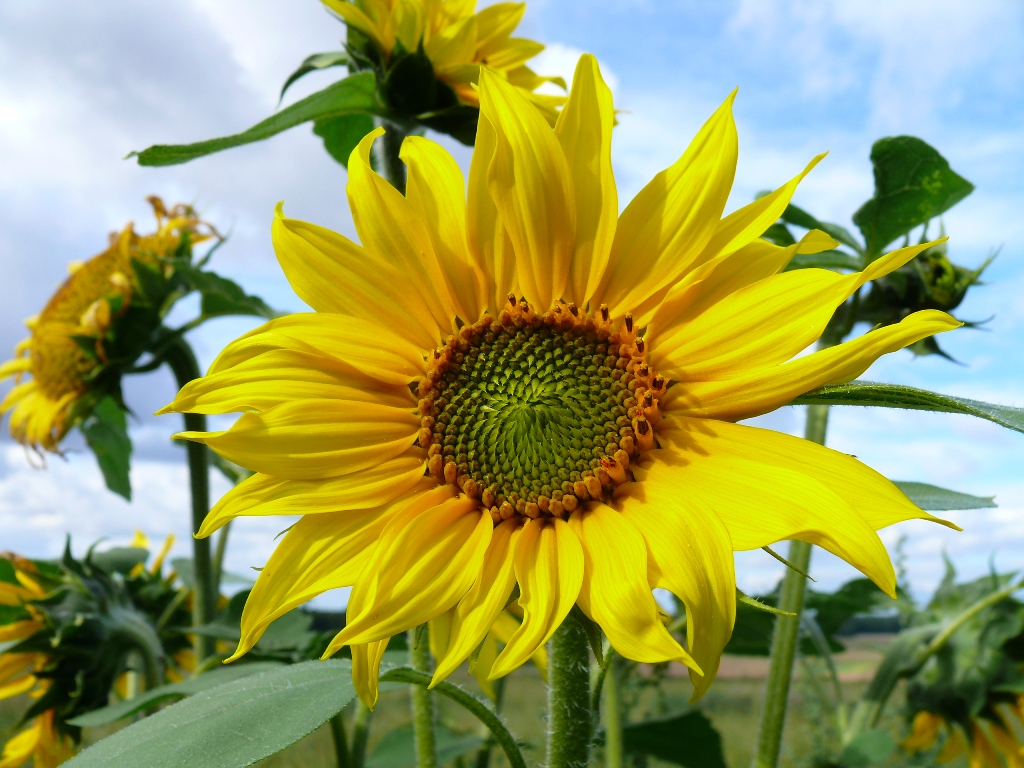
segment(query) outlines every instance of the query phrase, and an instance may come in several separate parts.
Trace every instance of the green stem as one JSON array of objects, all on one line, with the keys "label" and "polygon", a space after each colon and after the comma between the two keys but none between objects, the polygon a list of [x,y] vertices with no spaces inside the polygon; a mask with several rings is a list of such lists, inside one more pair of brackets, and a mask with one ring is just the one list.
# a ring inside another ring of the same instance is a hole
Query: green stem
[{"label": "green stem", "polygon": [[619,674],[621,665],[617,655],[610,654],[607,671],[604,683],[604,704],[605,760],[606,768],[622,768],[624,763],[623,734],[623,727],[620,696],[620,679]]},{"label": "green stem", "polygon": [[218,537],[212,564],[212,581],[214,592],[219,595],[223,574],[223,563],[225,556],[227,543],[232,521],[228,521],[222,528]]},{"label": "green stem", "polygon": [[[417,768],[436,768],[437,764],[434,708],[430,691],[425,687],[413,684],[410,688],[412,704],[413,722]],[[429,675],[433,672],[429,646],[429,635],[426,625],[408,632],[410,664],[414,670]]]},{"label": "green stem", "polygon": [[[806,542],[795,540],[790,543],[787,560],[794,566],[785,571],[778,608],[793,615],[776,617],[771,649],[770,663],[758,746],[753,768],[776,768],[779,756],[794,662],[799,639],[800,619],[806,588],[806,578],[797,571],[808,572],[812,547]],[[808,405],[805,438],[824,446],[827,430],[828,406]]]},{"label": "green stem", "polygon": [[548,724],[546,768],[584,768],[588,765],[592,726],[590,703],[590,644],[585,630],[574,617],[569,614],[551,638],[549,655]]},{"label": "green stem", "polygon": [[372,711],[361,700],[357,700],[355,720],[353,728],[350,768],[363,768],[365,762]]},{"label": "green stem", "polygon": [[[214,587],[209,539],[193,537],[193,561],[195,584],[193,612],[193,622],[195,626],[207,624],[214,618],[217,594]],[[198,532],[210,508],[209,495],[209,457],[207,445],[189,440],[186,444],[189,470],[192,506],[192,533]],[[178,339],[167,349],[165,357],[175,376],[179,389],[201,375],[194,353],[184,339]],[[197,662],[201,662],[214,653],[215,638],[196,634],[195,647]],[[184,419],[186,431],[207,431],[206,416],[186,413]]]},{"label": "green stem", "polygon": [[[496,743],[495,737],[486,726],[483,726],[485,741],[478,750],[476,758],[474,762],[474,768],[489,768],[492,751]],[[500,715],[504,697],[506,678],[502,677],[494,681],[495,696],[494,709],[496,715]]]},{"label": "green stem", "polygon": [[343,716],[342,712],[338,712],[329,721],[334,743],[337,768],[351,768],[350,759]]},{"label": "green stem", "polygon": [[397,124],[387,121],[381,121],[386,133],[381,138],[379,157],[382,174],[394,187],[404,194],[406,185],[406,172],[404,164],[399,157],[402,144],[409,132]]}]

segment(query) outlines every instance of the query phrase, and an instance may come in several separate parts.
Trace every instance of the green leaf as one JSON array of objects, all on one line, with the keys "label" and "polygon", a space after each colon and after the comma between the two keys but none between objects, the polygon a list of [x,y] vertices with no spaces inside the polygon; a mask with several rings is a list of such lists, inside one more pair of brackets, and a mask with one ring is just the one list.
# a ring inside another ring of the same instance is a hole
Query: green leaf
[{"label": "green leaf", "polygon": [[831,250],[813,254],[796,254],[786,266],[783,271],[791,271],[796,269],[815,268],[836,270],[859,271],[862,265],[859,258],[839,250]]},{"label": "green leaf", "polygon": [[133,258],[131,261],[131,265],[139,291],[146,300],[152,304],[160,304],[168,289],[168,282],[161,268],[157,265],[147,263]]},{"label": "green leaf", "polygon": [[698,710],[627,725],[623,728],[623,745],[627,752],[646,754],[688,768],[726,768],[722,746],[721,736],[706,716]]},{"label": "green leaf", "polygon": [[88,559],[89,564],[94,565],[109,574],[118,573],[126,575],[137,565],[145,562],[149,555],[149,550],[139,547],[116,547],[105,551],[91,553]]},{"label": "green leaf", "polygon": [[896,750],[896,744],[889,732],[879,729],[860,732],[845,748],[840,759],[841,764],[846,768],[868,768],[868,766],[876,765],[887,759]]},{"label": "green leaf", "polygon": [[283,100],[285,93],[292,84],[306,74],[318,70],[336,66],[347,66],[349,62],[348,54],[344,51],[335,51],[331,52],[318,53],[308,56],[302,63],[288,78],[283,85],[279,98]]},{"label": "green leaf", "polygon": [[279,752],[315,730],[355,698],[351,677],[351,662],[345,659],[307,662],[281,667],[233,681],[196,694],[113,734],[93,745],[65,764],[66,768],[97,768],[115,765],[121,768],[220,768],[224,766],[248,766]]},{"label": "green leaf", "polygon": [[[502,747],[511,768],[526,768],[526,764],[517,742],[502,722],[491,709],[489,705],[474,695],[446,681],[441,681],[432,689],[437,693],[453,700],[479,719],[491,732],[497,744]],[[426,687],[431,684],[431,675],[405,666],[384,670],[385,665],[382,661],[380,682],[402,682]]]},{"label": "green leaf", "polygon": [[903,385],[883,384],[864,381],[854,381],[844,384],[821,387],[796,398],[791,404],[849,405],[897,408],[963,414],[982,418],[1018,432],[1024,432],[1024,408],[996,405],[973,400],[945,395]]},{"label": "green leaf", "polygon": [[247,130],[240,133],[186,145],[156,145],[128,156],[136,156],[140,165],[149,166],[162,166],[178,164],[227,149],[264,140],[302,123],[343,114],[357,112],[372,114],[384,114],[383,110],[377,98],[375,78],[373,72],[361,72],[352,75],[291,105]]},{"label": "green leaf", "polygon": [[815,217],[797,206],[789,204],[781,217],[784,222],[809,230],[814,229],[822,230],[841,243],[853,249],[858,253],[862,251],[862,247],[847,229],[834,223],[820,221]]},{"label": "green leaf", "polygon": [[0,626],[2,626],[16,622],[31,619],[31,614],[24,608],[20,606],[8,605],[0,605]]},{"label": "green leaf", "polygon": [[213,669],[198,676],[182,682],[161,686],[148,690],[134,698],[86,713],[69,721],[71,725],[82,727],[95,727],[109,724],[133,715],[153,706],[193,695],[239,679],[281,667],[277,662],[256,662],[229,665]]},{"label": "green leaf", "polygon": [[0,582],[3,582],[20,586],[20,583],[17,578],[15,567],[11,561],[5,557],[0,557]]},{"label": "green leaf", "polygon": [[[409,768],[416,765],[413,724],[406,724],[386,734],[365,762],[366,768]],[[476,735],[459,735],[442,725],[436,725],[435,729],[437,765],[445,765],[476,750],[483,744],[484,740]]]},{"label": "green leaf", "polygon": [[871,156],[875,180],[875,194],[852,217],[864,236],[868,253],[876,257],[887,245],[950,208],[973,191],[973,185],[950,169],[948,162],[932,147],[920,139],[909,135],[879,139],[872,147]]},{"label": "green leaf", "polygon": [[891,481],[918,506],[924,510],[933,511],[965,510],[998,507],[993,501],[994,497],[980,497],[953,491],[924,483],[905,481]]},{"label": "green leaf", "polygon": [[313,133],[323,139],[326,151],[339,163],[346,168],[351,154],[361,139],[374,129],[374,121],[370,115],[361,113],[348,114],[325,118],[314,121]]},{"label": "green leaf", "polygon": [[249,295],[235,282],[216,273],[187,266],[180,266],[178,271],[188,279],[194,288],[202,294],[201,311],[204,316],[211,317],[230,315],[252,315],[270,319],[277,317],[278,313],[273,310],[259,297]]},{"label": "green leaf", "polygon": [[126,414],[111,395],[100,400],[88,418],[80,425],[80,429],[96,458],[105,480],[108,489],[131,501],[130,464],[132,444],[128,434]]}]

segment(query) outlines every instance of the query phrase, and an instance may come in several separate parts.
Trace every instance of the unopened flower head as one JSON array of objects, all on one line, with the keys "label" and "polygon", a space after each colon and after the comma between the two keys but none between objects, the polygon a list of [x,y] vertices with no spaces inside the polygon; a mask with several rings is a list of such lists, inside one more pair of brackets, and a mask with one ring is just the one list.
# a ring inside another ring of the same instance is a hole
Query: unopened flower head
[{"label": "unopened flower head", "polygon": [[[654,178],[620,214],[610,158],[615,106],[594,57],[584,56],[554,129],[520,91],[486,68],[480,72],[480,124],[466,188],[459,166],[443,148],[425,138],[409,137],[401,148],[409,183],[403,196],[370,168],[370,151],[380,129],[362,140],[349,161],[348,196],[361,246],[325,228],[276,215],[272,232],[277,255],[295,291],[316,311],[276,319],[229,344],[204,377],[184,387],[167,411],[244,414],[227,431],[182,434],[257,472],[222,498],[199,533],[207,536],[238,515],[302,515],[265,565],[245,607],[237,657],[249,650],[273,619],[324,591],[352,585],[347,626],[332,640],[327,656],[351,644],[357,690],[370,705],[376,700],[376,668],[389,637],[429,621],[445,628],[434,679],[440,681],[474,653],[514,596],[522,617],[490,665],[489,679],[506,675],[537,653],[575,605],[598,624],[619,653],[640,663],[678,661],[688,666],[699,696],[712,682],[736,615],[733,553],[796,537],[818,544],[851,563],[893,596],[896,575],[876,530],[912,518],[932,519],[885,479],[851,457],[784,434],[734,423],[776,409],[807,390],[856,377],[879,356],[960,324],[940,311],[925,311],[832,349],[798,357],[820,335],[835,308],[861,286],[907,262],[928,244],[902,249],[847,277],[822,269],[780,273],[794,254],[832,248],[835,241],[817,231],[787,249],[759,239],[785,208],[798,182],[820,158],[780,189],[722,218],[738,155],[730,94],[677,162]],[[687,607],[686,648],[667,632],[652,589],[667,588]]]},{"label": "unopened flower head", "polygon": [[118,234],[111,235],[109,248],[85,262],[72,264],[69,276],[38,315],[26,321],[31,335],[16,347],[14,359],[0,365],[0,378],[14,377],[17,383],[0,404],[0,415],[10,412],[10,432],[20,443],[56,453],[65,434],[87,416],[100,398],[112,393],[119,398],[120,375],[143,351],[139,343],[157,326],[166,308],[159,305],[161,297],[147,295],[147,286],[140,284],[147,274],[167,275],[174,269],[169,261],[178,255],[183,245],[190,246],[213,236],[189,206],[180,205],[168,210],[158,198],[149,198],[158,222],[154,234],[138,235],[131,224]]}]

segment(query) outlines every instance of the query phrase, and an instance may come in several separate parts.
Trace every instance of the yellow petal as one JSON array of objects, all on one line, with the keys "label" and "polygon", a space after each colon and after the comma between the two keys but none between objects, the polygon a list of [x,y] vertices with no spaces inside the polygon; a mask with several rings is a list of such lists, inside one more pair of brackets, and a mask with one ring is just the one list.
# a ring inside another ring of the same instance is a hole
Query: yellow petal
[{"label": "yellow petal", "polygon": [[920,711],[915,714],[912,723],[911,734],[899,745],[908,752],[913,752],[931,749],[938,737],[939,727],[942,723],[942,718],[930,712]]},{"label": "yellow petal", "polygon": [[393,503],[377,508],[303,517],[289,529],[260,573],[246,603],[241,620],[241,638],[237,649],[229,660],[234,660],[252,648],[272,621],[326,591],[353,585],[371,558],[376,542],[387,523],[398,514],[416,514],[452,496],[451,486],[442,486],[412,494]]},{"label": "yellow petal", "polygon": [[371,168],[370,157],[373,142],[384,133],[384,128],[377,128],[362,139],[351,155],[349,163],[347,192],[354,223],[365,251],[373,262],[380,262],[406,272],[432,316],[432,324],[428,329],[432,337],[439,339],[451,332],[454,308],[424,221],[418,217],[407,199]]},{"label": "yellow petal", "polygon": [[722,652],[732,633],[735,617],[735,575],[732,543],[727,529],[711,507],[687,493],[685,473],[673,471],[672,466],[652,461],[646,463],[644,482],[630,485],[628,493],[617,503],[626,519],[642,534],[647,546],[649,568],[655,579],[654,585],[672,591],[686,606],[687,646],[693,659],[704,674],[689,674],[694,687],[693,699],[699,698],[708,690],[717,673]]},{"label": "yellow petal", "polygon": [[526,3],[503,2],[494,4],[482,9],[476,14],[477,26],[477,42],[476,59],[486,64],[489,55],[501,47],[518,25],[526,11]]},{"label": "yellow petal", "polygon": [[321,480],[290,480],[258,473],[246,479],[227,492],[210,511],[196,536],[200,538],[208,536],[238,516],[303,515],[320,514],[373,507],[385,504],[413,489],[424,482],[425,452],[414,446],[402,455],[363,470]]},{"label": "yellow petal", "polygon": [[332,641],[324,655],[330,656],[346,644],[368,642],[388,637],[424,623],[455,605],[468,591],[479,574],[493,527],[490,515],[481,511],[473,499],[462,497],[446,501],[424,512],[397,515],[382,534],[371,561],[353,589],[348,606],[348,624]]},{"label": "yellow petal", "polygon": [[495,130],[482,113],[478,120],[476,142],[471,161],[468,187],[467,210],[467,235],[469,247],[476,264],[485,277],[486,285],[485,295],[492,310],[500,310],[513,286],[515,279],[515,256],[507,233],[501,223],[488,186],[488,171],[497,141]]},{"label": "yellow petal", "polygon": [[955,525],[940,519],[917,507],[890,481],[854,457],[797,437],[752,426],[687,418],[676,414],[667,414],[657,428],[660,434],[677,443],[694,446],[700,452],[756,461],[769,466],[795,467],[826,486],[857,511],[874,530],[911,519],[930,520],[959,530]]},{"label": "yellow petal", "polygon": [[436,346],[436,326],[431,311],[409,273],[381,259],[371,258],[363,248],[331,230],[284,216],[282,205],[278,204],[272,228],[273,245],[282,268],[296,294],[314,310],[353,316],[388,327],[402,337],[424,348]]},{"label": "yellow petal", "polygon": [[912,314],[899,323],[874,330],[838,346],[816,352],[778,366],[763,367],[736,377],[719,381],[689,382],[671,387],[662,401],[664,410],[676,410],[686,415],[736,421],[769,412],[789,402],[797,396],[820,386],[851,381],[868,369],[875,360],[885,354],[899,350],[923,338],[960,327],[961,323],[945,313],[933,310],[926,310]]},{"label": "yellow petal", "polygon": [[527,299],[544,312],[562,295],[575,248],[576,218],[571,176],[565,156],[548,123],[521,93],[498,76],[484,68],[480,77],[481,116],[486,118],[494,130],[496,140],[487,175],[488,185],[502,223],[507,230],[515,252],[517,280]]},{"label": "yellow petal", "polygon": [[427,623],[427,630],[430,653],[435,660],[443,657],[448,647],[451,636],[452,620],[455,611],[454,607],[430,619]]},{"label": "yellow petal", "polygon": [[567,160],[573,182],[576,210],[576,245],[563,298],[583,307],[597,287],[606,267],[615,231],[618,212],[618,201],[611,161],[611,138],[615,120],[612,94],[602,78],[597,61],[592,55],[583,55],[578,62],[570,95],[556,122],[555,132]]},{"label": "yellow petal", "polygon": [[497,618],[502,612],[515,585],[514,553],[521,528],[515,518],[504,521],[495,527],[484,559],[481,573],[471,588],[457,605],[453,616],[449,641],[444,656],[437,656],[438,661],[432,681],[432,685],[444,679],[464,661],[483,640]]},{"label": "yellow petal", "polygon": [[283,349],[296,350],[333,358],[378,381],[395,385],[406,385],[425,375],[424,350],[381,326],[358,318],[329,314],[293,314],[272,320],[240,337],[226,347],[210,367],[208,374],[217,373],[270,350]]},{"label": "yellow petal", "polygon": [[683,155],[674,165],[658,174],[629,204],[619,219],[607,270],[593,301],[608,304],[613,314],[621,316],[639,306],[651,295],[674,282],[694,264],[715,231],[732,185],[738,150],[738,140],[732,114],[733,92],[700,130]]},{"label": "yellow petal", "polygon": [[408,170],[406,195],[412,207],[426,224],[458,314],[467,323],[475,322],[483,312],[488,300],[484,276],[469,254],[467,239],[465,185],[462,173],[454,159],[444,148],[432,141],[412,135],[404,141],[400,155]]},{"label": "yellow petal", "polygon": [[435,67],[442,68],[456,64],[472,62],[476,54],[477,42],[477,23],[475,17],[469,16],[447,26],[425,43],[424,51]]},{"label": "yellow petal", "polygon": [[494,681],[489,679],[488,675],[499,652],[498,642],[493,632],[489,632],[480,645],[480,650],[475,660],[470,662],[470,671],[474,676],[484,693],[494,702],[497,698],[497,693]]},{"label": "yellow petal", "polygon": [[652,347],[652,363],[659,372],[673,380],[702,380],[729,378],[749,370],[784,362],[807,347],[820,336],[838,306],[867,282],[895,270],[935,243],[925,243],[901,249],[878,259],[862,272],[845,275],[822,269],[801,269],[772,276],[734,292],[692,319],[677,326],[671,334],[660,336],[656,352]]},{"label": "yellow petal", "polygon": [[[701,440],[715,434],[716,422],[701,421],[692,432],[665,432],[662,441],[663,449],[651,452],[650,472],[665,473],[670,466],[675,486],[686,488],[687,496],[712,509],[726,527],[735,550],[751,550],[789,539],[798,539],[818,545],[845,560],[875,582],[887,594],[895,598],[895,573],[885,548],[873,529],[855,509],[827,486],[804,472],[802,465],[781,461],[766,465],[754,459],[703,452]],[[638,469],[634,474],[641,483],[645,482],[644,469]]]},{"label": "yellow petal", "polygon": [[21,640],[29,637],[43,628],[43,623],[32,619],[16,621],[5,625],[0,626],[0,642],[5,642],[15,640]]},{"label": "yellow petal", "polygon": [[514,559],[516,576],[521,592],[519,602],[524,614],[523,624],[511,637],[491,669],[489,676],[492,679],[506,675],[521,665],[550,638],[569,612],[578,597],[583,579],[584,557],[579,539],[566,522],[553,517],[550,521],[531,520],[523,527],[516,544]]},{"label": "yellow petal", "polygon": [[391,20],[397,41],[401,43],[405,51],[416,51],[422,40],[426,21],[422,2],[418,0],[398,0],[393,9]]},{"label": "yellow petal", "polygon": [[370,467],[400,455],[413,445],[419,430],[419,417],[412,410],[355,401],[325,400],[303,400],[281,404],[264,412],[243,414],[229,430],[221,432],[182,432],[173,437],[202,442],[230,461],[253,471],[295,480],[312,480],[346,474]]},{"label": "yellow petal", "polygon": [[413,407],[416,403],[407,386],[386,385],[367,377],[347,363],[320,355],[289,349],[275,349],[264,352],[227,369],[189,382],[179,391],[173,403],[158,411],[157,415],[170,412],[183,412],[213,414],[267,410],[285,402],[307,399],[333,399],[381,404],[393,407]]},{"label": "yellow petal", "polygon": [[370,643],[353,645],[351,649],[352,653],[352,672],[353,684],[360,699],[371,711],[375,708],[379,694],[379,671],[381,660],[390,639],[390,637]]},{"label": "yellow petal", "polygon": [[617,511],[603,504],[596,504],[592,507],[578,510],[572,514],[569,524],[581,541],[584,558],[584,573],[578,600],[581,609],[603,629],[613,647],[624,657],[644,663],[679,661],[699,671],[699,667],[668,632],[661,622],[648,580],[647,550],[643,536]]},{"label": "yellow petal", "polygon": [[373,20],[353,3],[348,0],[322,0],[325,6],[336,13],[345,21],[346,25],[353,27],[371,39],[381,51],[386,53],[391,51],[395,39],[384,39],[382,31]]},{"label": "yellow petal", "polygon": [[488,55],[485,63],[491,70],[502,71],[516,68],[543,51],[545,46],[538,42],[522,38],[508,38],[500,46],[496,46]]},{"label": "yellow petal", "polygon": [[[521,625],[521,620],[515,616],[509,608],[517,605],[518,601],[514,601],[511,605],[498,616],[490,630],[489,636],[493,636],[500,644],[507,644]],[[547,654],[545,645],[540,645],[530,657],[532,662],[540,672],[543,680],[547,681]],[[485,673],[489,674],[490,666]]]}]

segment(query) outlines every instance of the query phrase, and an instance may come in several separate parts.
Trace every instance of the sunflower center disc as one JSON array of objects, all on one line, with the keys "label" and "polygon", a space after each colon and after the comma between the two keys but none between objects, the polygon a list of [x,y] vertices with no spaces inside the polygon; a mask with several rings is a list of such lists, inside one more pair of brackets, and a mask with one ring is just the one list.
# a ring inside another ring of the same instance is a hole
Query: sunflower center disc
[{"label": "sunflower center disc", "polygon": [[488,318],[466,328],[435,353],[436,362],[421,404],[424,433],[429,449],[431,470],[507,518],[514,512],[532,517],[574,508],[580,498],[601,498],[608,479],[602,472],[602,462],[615,464],[616,455],[627,464],[635,439],[630,410],[638,404],[634,397],[635,377],[628,369],[632,356],[591,320],[559,322],[550,315],[535,318],[502,313],[502,323]]}]

